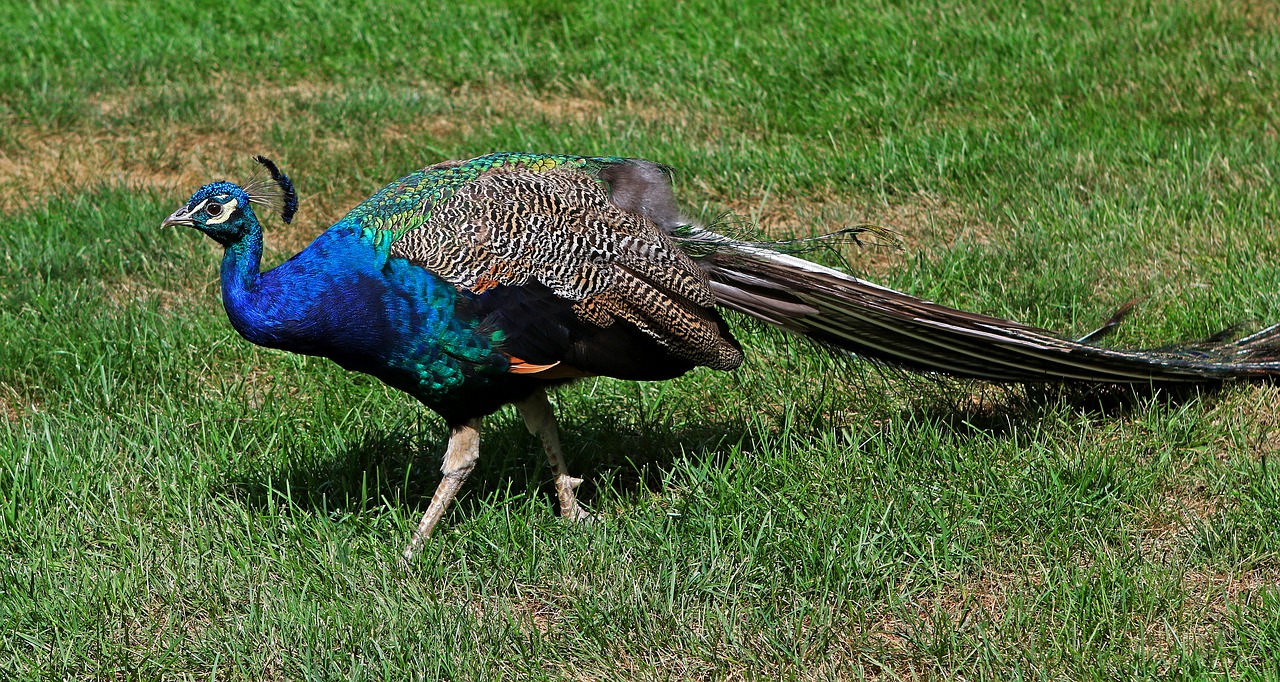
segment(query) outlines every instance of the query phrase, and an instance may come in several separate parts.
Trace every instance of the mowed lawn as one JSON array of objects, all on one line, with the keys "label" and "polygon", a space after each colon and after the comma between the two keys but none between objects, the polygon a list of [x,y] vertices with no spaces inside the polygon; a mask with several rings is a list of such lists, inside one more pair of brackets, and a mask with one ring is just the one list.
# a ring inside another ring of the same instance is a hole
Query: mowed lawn
[{"label": "mowed lawn", "polygon": [[1082,335],[1132,299],[1140,306],[1108,344],[1157,345],[1280,320],[1280,5],[1273,0],[854,2],[270,2],[7,2],[0,6],[0,678],[275,680],[313,679],[1150,679],[1267,676],[1280,655],[1280,386],[1239,385],[1200,395],[1035,390],[919,378],[840,358],[750,325],[740,327],[750,360],[734,373],[700,371],[661,385],[590,379],[555,394],[569,458],[602,522],[585,528],[558,522],[542,450],[509,408],[488,420],[480,465],[419,560],[402,567],[397,556],[436,485],[446,429],[438,418],[406,397],[325,361],[254,348],[233,332],[219,302],[217,246],[197,233],[158,225],[204,181],[247,176],[252,153],[271,155],[296,180],[303,206],[294,225],[267,224],[268,261],[279,263],[381,185],[431,162],[506,150],[642,156],[677,167],[677,192],[690,214],[775,236],[813,234],[868,220],[898,231],[905,247],[848,250],[849,267],[879,282],[945,303]]}]

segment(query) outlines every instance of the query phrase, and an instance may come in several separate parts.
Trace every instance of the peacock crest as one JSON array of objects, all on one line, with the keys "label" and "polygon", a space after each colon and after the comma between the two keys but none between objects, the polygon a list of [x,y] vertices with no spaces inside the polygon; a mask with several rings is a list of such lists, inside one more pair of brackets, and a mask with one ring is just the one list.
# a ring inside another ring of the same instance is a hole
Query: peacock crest
[{"label": "peacock crest", "polygon": [[252,157],[261,166],[241,188],[248,197],[249,202],[264,207],[270,212],[278,213],[285,224],[291,222],[298,208],[298,201],[295,189],[289,177],[270,159],[262,155]]}]

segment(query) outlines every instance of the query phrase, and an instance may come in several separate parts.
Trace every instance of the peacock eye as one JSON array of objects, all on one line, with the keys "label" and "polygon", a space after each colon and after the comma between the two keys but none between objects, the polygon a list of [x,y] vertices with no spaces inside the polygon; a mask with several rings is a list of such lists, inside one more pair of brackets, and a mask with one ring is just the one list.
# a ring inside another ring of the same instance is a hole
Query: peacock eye
[{"label": "peacock eye", "polygon": [[215,202],[210,202],[206,207],[206,211],[209,216],[214,217],[220,216],[223,210],[223,205]]}]

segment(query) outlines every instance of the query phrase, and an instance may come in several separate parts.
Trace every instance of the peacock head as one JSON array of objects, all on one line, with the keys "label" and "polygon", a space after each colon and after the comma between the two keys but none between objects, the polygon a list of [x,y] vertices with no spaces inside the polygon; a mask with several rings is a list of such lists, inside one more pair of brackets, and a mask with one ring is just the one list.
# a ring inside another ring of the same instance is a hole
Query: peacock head
[{"label": "peacock head", "polygon": [[240,241],[260,225],[253,209],[254,204],[279,211],[283,222],[291,222],[297,208],[297,197],[291,181],[271,160],[263,156],[253,157],[270,175],[252,179],[242,187],[227,181],[214,182],[201,187],[185,204],[163,221],[162,226],[185,226],[197,229],[225,246],[230,246]]}]

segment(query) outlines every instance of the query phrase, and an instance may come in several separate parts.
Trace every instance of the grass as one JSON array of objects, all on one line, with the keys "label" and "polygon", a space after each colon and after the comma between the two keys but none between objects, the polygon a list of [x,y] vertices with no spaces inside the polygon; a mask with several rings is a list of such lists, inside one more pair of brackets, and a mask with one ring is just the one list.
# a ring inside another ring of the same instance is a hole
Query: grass
[{"label": "grass", "polygon": [[1280,121],[1280,7],[1271,0],[998,3],[571,3],[269,3],[8,3],[0,11],[0,410],[0,670],[9,679],[1013,679],[1265,678],[1280,657],[1280,475],[1276,385],[1243,385],[1197,396],[1129,396],[1117,406],[1075,396],[887,375],[748,328],[749,363],[733,373],[700,372],[662,385],[589,380],[557,394],[566,448],[603,525],[572,528],[553,519],[549,474],[536,445],[509,410],[488,420],[482,462],[420,561],[401,568],[396,554],[435,486],[445,432],[439,420],[401,395],[327,362],[254,348],[234,335],[220,308],[213,243],[155,226],[205,180],[247,173],[249,153],[268,153],[296,178],[304,206],[295,227],[268,226],[269,260],[280,261],[381,184],[430,162],[504,149],[646,156],[679,167],[678,192],[691,213],[710,218],[732,208],[773,233],[809,233],[869,219],[899,230],[909,249],[848,254],[880,282],[943,302],[1080,334],[1135,296],[1143,302],[1114,344],[1157,344],[1204,335],[1235,323],[1280,320]]}]

